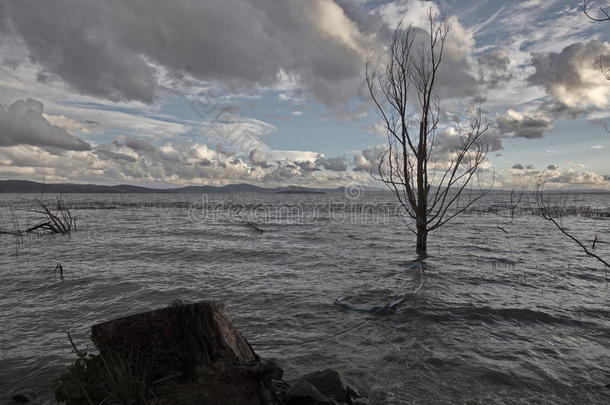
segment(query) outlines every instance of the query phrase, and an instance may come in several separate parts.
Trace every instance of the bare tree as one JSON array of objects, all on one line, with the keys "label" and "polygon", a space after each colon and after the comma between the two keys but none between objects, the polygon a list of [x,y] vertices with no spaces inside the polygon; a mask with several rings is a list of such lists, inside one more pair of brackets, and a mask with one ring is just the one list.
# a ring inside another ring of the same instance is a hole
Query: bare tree
[{"label": "bare tree", "polygon": [[[597,22],[610,21],[610,15],[607,9],[603,7],[596,4],[595,8],[599,8],[599,13],[596,17],[591,10],[592,10],[593,6],[591,0],[583,0],[582,9],[585,15],[590,19]],[[598,2],[593,2],[596,3]]]},{"label": "bare tree", "polygon": [[595,249],[595,244],[597,241],[597,236],[594,240],[591,248],[589,248],[577,237],[572,234],[556,217],[557,215],[561,215],[561,209],[559,209],[559,214],[557,214],[557,210],[552,209],[549,195],[544,192],[547,179],[543,174],[538,177],[536,185],[536,190],[535,195],[538,208],[541,217],[546,220],[554,224],[557,229],[564,235],[570,239],[575,243],[589,256],[594,258],[605,266],[606,276],[607,281],[607,271],[610,266],[610,263],[603,258],[592,251]]},{"label": "bare tree", "polygon": [[[437,94],[438,76],[443,60],[444,47],[450,27],[446,21],[437,18],[428,12],[429,32],[410,26],[406,29],[398,25],[388,43],[389,56],[380,73],[375,72],[375,59],[369,56],[366,65],[366,78],[369,92],[383,121],[384,129],[388,138],[388,148],[381,155],[375,178],[384,182],[397,197],[407,216],[407,228],[417,236],[416,251],[419,256],[426,256],[428,234],[448,222],[486,194],[490,189],[473,190],[473,180],[478,180],[477,172],[486,157],[488,148],[482,137],[489,128],[480,109],[472,111],[465,122],[456,122],[454,126],[457,132],[457,145],[447,153],[434,153],[435,139],[441,115],[440,99]],[[409,224],[415,221],[415,229]],[[467,196],[465,203],[462,195]]]}]

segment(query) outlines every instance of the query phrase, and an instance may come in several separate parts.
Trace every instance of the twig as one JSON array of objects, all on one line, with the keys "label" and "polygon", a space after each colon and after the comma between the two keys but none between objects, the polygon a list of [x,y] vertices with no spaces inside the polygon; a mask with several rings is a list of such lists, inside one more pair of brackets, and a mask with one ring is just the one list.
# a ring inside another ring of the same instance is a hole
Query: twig
[{"label": "twig", "polygon": [[53,272],[53,274],[59,272],[61,278],[63,281],[63,266],[59,263],[58,263],[55,268]]},{"label": "twig", "polygon": [[79,358],[84,356],[84,351],[80,351],[75,344],[73,340],[69,331],[67,331],[67,334],[72,347],[76,354]]},{"label": "twig", "polygon": [[505,233],[510,233],[502,227],[501,226],[497,226],[497,228],[498,228],[504,232]]},{"label": "twig", "polygon": [[[586,245],[566,230],[564,226],[557,221],[549,212],[548,205],[544,197],[543,190],[546,181],[542,177],[538,180],[536,198],[537,202],[542,218],[553,223],[559,231],[578,245],[587,255],[596,259],[608,267],[610,267],[610,263],[588,249]],[[593,246],[596,245],[594,241]]]},{"label": "twig", "polygon": [[248,221],[245,217],[240,214],[237,214],[245,221],[245,225],[258,232],[262,234],[264,232],[263,229],[262,229]]},{"label": "twig", "polygon": [[4,231],[0,230],[0,234],[9,235],[18,236],[22,236],[24,235],[20,232],[22,231]]}]

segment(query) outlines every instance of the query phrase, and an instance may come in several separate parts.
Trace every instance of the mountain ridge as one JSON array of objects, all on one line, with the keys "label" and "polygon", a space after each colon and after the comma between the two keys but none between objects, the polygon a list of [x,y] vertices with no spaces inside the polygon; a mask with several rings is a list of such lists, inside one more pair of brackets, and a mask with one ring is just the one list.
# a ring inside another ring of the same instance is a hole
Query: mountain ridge
[{"label": "mountain ridge", "polygon": [[245,183],[230,184],[222,186],[200,185],[202,186],[188,186],[168,188],[158,188],[135,186],[126,184],[110,185],[85,184],[73,183],[42,183],[26,180],[0,180],[0,193],[78,193],[110,193],[114,194],[125,193],[221,193],[244,192],[283,193],[291,193],[316,194],[330,192],[342,192],[346,189],[343,187],[331,188],[321,188],[294,186],[295,185],[288,186],[268,188]]}]

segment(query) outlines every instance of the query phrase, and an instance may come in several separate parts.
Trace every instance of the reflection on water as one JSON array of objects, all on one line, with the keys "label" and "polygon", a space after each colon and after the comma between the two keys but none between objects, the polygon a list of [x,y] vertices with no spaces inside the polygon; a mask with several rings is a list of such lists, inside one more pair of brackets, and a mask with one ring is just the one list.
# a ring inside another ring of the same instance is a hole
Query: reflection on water
[{"label": "reflection on water", "polygon": [[[395,215],[391,194],[368,194],[360,201],[347,200],[341,195],[271,195],[267,194],[195,195],[67,195],[63,197],[75,206],[80,229],[71,236],[26,237],[22,248],[16,247],[12,236],[0,236],[0,287],[0,368],[1,402],[16,392],[30,392],[38,403],[52,403],[52,380],[73,357],[66,333],[69,329],[80,347],[87,347],[90,324],[167,304],[178,297],[187,300],[215,299],[224,301],[237,326],[252,342],[291,341],[313,338],[354,325],[368,315],[344,310],[333,305],[334,299],[365,290],[367,299],[381,301],[405,288],[404,279],[388,276],[402,273],[412,258],[414,239]],[[606,286],[603,268],[585,256],[546,222],[524,212],[512,219],[496,207],[504,201],[504,195],[494,194],[478,207],[430,236],[424,288],[391,314],[382,314],[340,338],[303,346],[267,347],[257,349],[262,356],[281,358],[289,377],[324,367],[340,368],[370,395],[373,404],[432,403],[463,403],[473,399],[481,403],[607,403],[610,391],[603,386],[610,383],[610,288]],[[564,224],[588,240],[599,234],[597,251],[610,257],[610,220],[602,215],[565,217]],[[32,195],[0,195],[0,227],[10,227],[10,206],[23,208]],[[574,195],[573,205],[607,212],[610,208],[610,195]],[[266,230],[261,235],[246,227],[237,215],[244,215]],[[34,221],[27,212],[16,211],[23,225]],[[58,262],[64,267],[64,281],[52,273]],[[221,204],[220,215],[210,215]]]}]

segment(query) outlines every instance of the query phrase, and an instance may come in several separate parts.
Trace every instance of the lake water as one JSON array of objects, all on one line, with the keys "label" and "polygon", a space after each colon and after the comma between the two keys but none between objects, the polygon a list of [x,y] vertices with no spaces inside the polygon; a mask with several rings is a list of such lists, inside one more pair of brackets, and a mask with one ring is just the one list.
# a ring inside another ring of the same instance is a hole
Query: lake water
[{"label": "lake water", "polygon": [[[512,218],[504,208],[507,194],[493,193],[472,210],[431,234],[421,291],[410,294],[418,279],[408,267],[414,257],[414,236],[405,229],[391,194],[379,193],[345,196],[341,194],[241,194],[168,194],[64,195],[78,219],[78,229],[70,236],[27,236],[20,245],[13,236],[1,235],[0,266],[0,403],[6,403],[14,393],[27,392],[36,404],[53,403],[53,381],[74,358],[66,333],[70,331],[80,349],[93,349],[88,337],[91,324],[121,316],[167,305],[174,300],[222,300],[235,323],[261,356],[280,358],[288,378],[329,366],[343,371],[375,404],[531,404],[610,403],[610,362],[610,291],[604,269],[548,223],[525,209]],[[610,194],[573,194],[568,201],[580,209],[591,208],[587,216],[571,215],[563,218],[564,225],[589,243],[599,234],[596,252],[610,258]],[[37,222],[26,210],[35,195],[0,194],[0,228],[12,228],[11,206],[21,228]],[[362,300],[381,303],[406,294],[409,298],[391,313],[373,315],[345,310],[332,304],[336,298],[359,295]],[[310,344],[285,345],[346,330],[368,318],[366,323],[337,337]],[[261,234],[244,225],[237,212],[266,231]],[[52,272],[59,262],[64,267],[64,280]]]}]

